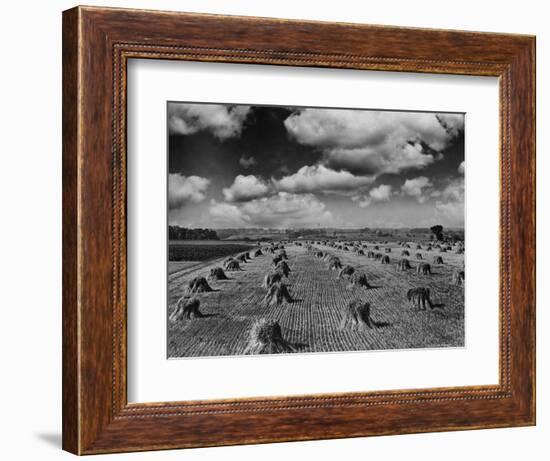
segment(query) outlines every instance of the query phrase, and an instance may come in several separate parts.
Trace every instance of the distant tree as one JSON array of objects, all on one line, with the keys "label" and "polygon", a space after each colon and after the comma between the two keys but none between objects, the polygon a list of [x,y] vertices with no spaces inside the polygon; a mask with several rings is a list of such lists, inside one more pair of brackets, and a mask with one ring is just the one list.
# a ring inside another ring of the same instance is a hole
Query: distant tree
[{"label": "distant tree", "polygon": [[430,229],[435,236],[438,241],[442,241],[444,237],[443,236],[443,226],[441,225],[435,225],[430,228]]},{"label": "distant tree", "polygon": [[215,230],[198,228],[194,229],[185,228],[177,226],[169,226],[168,232],[169,236],[169,240],[219,240],[219,236],[217,234]]}]

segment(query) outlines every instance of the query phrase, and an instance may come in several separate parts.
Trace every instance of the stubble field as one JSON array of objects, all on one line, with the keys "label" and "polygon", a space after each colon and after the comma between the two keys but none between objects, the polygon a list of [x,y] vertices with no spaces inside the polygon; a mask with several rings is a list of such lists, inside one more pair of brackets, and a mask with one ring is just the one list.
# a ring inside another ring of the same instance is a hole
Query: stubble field
[{"label": "stubble field", "polygon": [[[292,302],[268,303],[264,300],[267,290],[262,285],[265,275],[273,270],[272,260],[280,250],[271,253],[265,245],[261,247],[263,254],[240,264],[241,270],[226,273],[228,280],[207,280],[213,291],[193,294],[193,298],[200,300],[201,317],[168,321],[168,358],[186,357],[239,355],[248,353],[253,326],[263,319],[277,322],[285,341],[291,344],[294,352],[331,352],[464,346],[464,286],[452,283],[454,270],[463,270],[464,255],[449,251],[442,254],[439,249],[416,249],[414,241],[407,250],[397,242],[358,242],[365,254],[360,254],[343,244],[330,246],[322,242],[312,242],[310,247],[304,242],[283,244],[291,272],[283,281],[293,298]],[[174,313],[178,300],[188,295],[188,283],[196,277],[207,277],[211,269],[223,266],[224,257],[206,261],[170,263],[168,285],[168,318]],[[327,262],[317,255],[319,251],[338,257],[344,267],[348,265],[367,276],[369,288],[351,285],[348,278],[339,276],[339,270],[329,270]],[[370,326],[366,328],[347,328],[342,323],[350,303],[355,300],[370,304]],[[420,311],[406,299],[408,290],[419,287],[429,288],[432,306]],[[390,264],[384,264],[366,254],[376,245],[380,248],[375,251],[389,257]],[[417,265],[427,261],[431,267],[431,275],[417,274]],[[403,257],[409,260],[411,269],[401,270],[396,265]],[[443,264],[435,264],[433,260],[437,256],[443,257]],[[409,251],[410,256],[401,256],[402,251]],[[421,260],[416,258],[417,252],[423,256]]]}]

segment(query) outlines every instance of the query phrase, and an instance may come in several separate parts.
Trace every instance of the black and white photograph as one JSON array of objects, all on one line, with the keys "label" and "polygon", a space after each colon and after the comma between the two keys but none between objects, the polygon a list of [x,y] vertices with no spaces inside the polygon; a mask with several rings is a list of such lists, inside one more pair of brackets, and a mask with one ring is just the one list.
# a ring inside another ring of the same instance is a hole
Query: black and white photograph
[{"label": "black and white photograph", "polygon": [[531,0],[513,4],[467,0],[450,6],[439,1],[341,2],[175,0],[57,1],[3,3],[2,163],[0,185],[2,200],[2,328],[3,460],[67,461],[70,456],[97,456],[91,461],[255,461],[401,459],[408,461],[464,461],[485,455],[500,461],[545,461],[550,437],[550,314],[550,155],[550,89],[550,32],[547,3]]},{"label": "black and white photograph", "polygon": [[450,348],[465,347],[465,113],[371,109],[253,105],[172,101],[167,103],[167,227],[168,247],[167,358],[213,357],[292,353],[321,353],[405,349]]}]

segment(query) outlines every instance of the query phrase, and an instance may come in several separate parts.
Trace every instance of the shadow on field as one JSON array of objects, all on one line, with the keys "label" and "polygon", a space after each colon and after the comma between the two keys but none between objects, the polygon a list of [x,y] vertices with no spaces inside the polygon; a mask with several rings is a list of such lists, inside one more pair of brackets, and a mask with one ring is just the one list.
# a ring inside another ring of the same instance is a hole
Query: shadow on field
[{"label": "shadow on field", "polygon": [[222,317],[222,315],[218,313],[207,313],[201,312],[198,316],[190,318],[186,318],[181,320],[170,320],[170,316],[173,312],[172,310],[172,312],[169,316],[169,321],[170,323],[175,325],[179,324],[183,324],[187,322],[200,320],[213,317]]},{"label": "shadow on field", "polygon": [[290,343],[291,347],[296,351],[294,352],[307,352],[309,347],[310,346],[306,343],[298,342],[292,342],[294,343]]},{"label": "shadow on field", "polygon": [[376,328],[384,328],[392,326],[392,323],[383,321],[375,321],[371,319],[371,324]]},{"label": "shadow on field", "polygon": [[445,305],[444,303],[433,303],[431,307],[433,309],[444,309]]}]

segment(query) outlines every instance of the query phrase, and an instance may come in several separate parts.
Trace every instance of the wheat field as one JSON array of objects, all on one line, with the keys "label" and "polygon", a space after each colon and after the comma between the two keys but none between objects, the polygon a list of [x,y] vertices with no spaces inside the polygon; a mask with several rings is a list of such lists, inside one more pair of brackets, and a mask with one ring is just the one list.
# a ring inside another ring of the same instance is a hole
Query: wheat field
[{"label": "wheat field", "polygon": [[[397,264],[404,249],[395,242],[385,244],[377,243],[380,252],[390,257],[390,265],[352,251],[345,244],[335,247],[319,242],[314,242],[308,250],[305,244],[286,243],[285,248],[291,273],[283,281],[288,287],[294,302],[269,305],[263,300],[267,290],[262,287],[263,278],[272,268],[273,254],[267,252],[241,265],[241,271],[227,272],[228,280],[208,281],[214,291],[196,294],[204,317],[180,322],[168,322],[168,357],[184,357],[241,355],[246,352],[252,325],[262,318],[279,322],[284,338],[295,345],[295,352],[331,352],[464,346],[464,288],[451,283],[453,270],[463,266],[464,256],[453,252],[441,253],[436,249],[430,251],[418,250],[411,244],[409,261],[412,267],[405,271],[398,270]],[[171,273],[168,283],[168,316],[174,310],[177,300],[186,294],[188,281],[198,276],[207,276],[211,268],[221,266],[223,258],[189,266],[189,268]],[[338,271],[328,269],[325,261],[314,254],[316,250],[327,252],[340,258],[343,266],[350,265],[367,275],[370,288],[351,286],[347,278],[339,278]],[[341,326],[346,307],[355,299],[370,303],[370,310],[373,327],[366,329],[346,329]],[[434,308],[418,311],[407,300],[407,290],[417,287],[429,287]],[[428,261],[432,269],[432,275],[421,275],[416,272],[416,265]],[[444,264],[433,264],[434,256],[442,256]],[[365,254],[375,244],[363,242]],[[417,253],[422,254],[422,260],[414,259]]]}]

